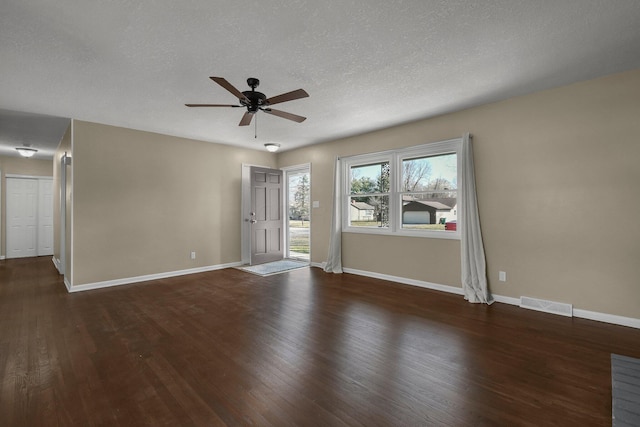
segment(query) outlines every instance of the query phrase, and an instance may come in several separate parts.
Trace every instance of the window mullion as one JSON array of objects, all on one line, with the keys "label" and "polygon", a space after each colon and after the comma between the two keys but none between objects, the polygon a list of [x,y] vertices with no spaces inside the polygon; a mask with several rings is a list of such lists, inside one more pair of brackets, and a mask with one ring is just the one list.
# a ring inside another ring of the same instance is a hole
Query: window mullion
[{"label": "window mullion", "polygon": [[400,169],[399,164],[400,160],[398,155],[394,153],[390,162],[390,177],[391,181],[390,189],[391,193],[390,200],[390,228],[395,234],[399,229],[400,217],[399,198],[398,196],[400,188]]}]

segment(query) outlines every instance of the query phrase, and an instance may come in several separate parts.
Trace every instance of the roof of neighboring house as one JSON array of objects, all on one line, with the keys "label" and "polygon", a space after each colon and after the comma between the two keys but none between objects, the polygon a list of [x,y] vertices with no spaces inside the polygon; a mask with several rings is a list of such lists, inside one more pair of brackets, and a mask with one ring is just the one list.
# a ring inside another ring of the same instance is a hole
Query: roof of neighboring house
[{"label": "roof of neighboring house", "polygon": [[409,202],[413,201],[420,202],[437,202],[452,208],[457,204],[457,198],[431,198],[427,200],[419,200],[409,194],[404,194],[402,197],[403,202]]},{"label": "roof of neighboring house", "polygon": [[437,198],[431,200],[441,203],[450,207],[451,208],[455,207],[457,204],[457,199],[455,198]]},{"label": "roof of neighboring house", "polygon": [[374,207],[364,202],[352,202],[351,205],[352,206],[359,210],[374,210]]},{"label": "roof of neighboring house", "polygon": [[409,201],[404,203],[404,207],[410,204],[419,204],[423,205],[428,206],[437,210],[444,210],[448,211],[452,208],[449,206],[444,204],[437,201],[431,201],[433,200],[425,201],[420,201],[417,200],[413,201]]}]

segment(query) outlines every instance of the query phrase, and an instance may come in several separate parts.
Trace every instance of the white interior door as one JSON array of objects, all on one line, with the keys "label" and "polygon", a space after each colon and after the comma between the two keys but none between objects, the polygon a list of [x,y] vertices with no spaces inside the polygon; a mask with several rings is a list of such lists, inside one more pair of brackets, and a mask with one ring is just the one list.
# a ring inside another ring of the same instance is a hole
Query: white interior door
[{"label": "white interior door", "polygon": [[283,172],[279,170],[255,167],[251,167],[251,209],[249,221],[251,230],[251,255],[250,264],[254,265],[283,259],[284,255],[283,244],[283,201],[282,197],[283,191]]},{"label": "white interior door", "polygon": [[38,179],[6,178],[6,225],[7,229],[6,240],[6,257],[11,258],[32,257],[37,256],[37,236],[38,214]]},{"label": "white interior door", "polygon": [[53,255],[53,181],[50,179],[38,179],[38,227],[37,232],[38,244],[38,248],[37,252],[38,256]]}]

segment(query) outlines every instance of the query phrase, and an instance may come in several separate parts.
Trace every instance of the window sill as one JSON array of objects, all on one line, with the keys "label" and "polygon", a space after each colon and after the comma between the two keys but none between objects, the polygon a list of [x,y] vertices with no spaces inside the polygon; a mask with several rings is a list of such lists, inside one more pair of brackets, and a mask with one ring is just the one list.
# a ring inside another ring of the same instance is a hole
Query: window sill
[{"label": "window sill", "polygon": [[393,231],[387,228],[363,228],[347,227],[342,229],[342,233],[364,234],[368,234],[403,237],[412,237],[427,238],[451,240],[460,240],[461,238],[459,230],[455,232],[437,231],[417,231],[405,230],[393,232]]}]

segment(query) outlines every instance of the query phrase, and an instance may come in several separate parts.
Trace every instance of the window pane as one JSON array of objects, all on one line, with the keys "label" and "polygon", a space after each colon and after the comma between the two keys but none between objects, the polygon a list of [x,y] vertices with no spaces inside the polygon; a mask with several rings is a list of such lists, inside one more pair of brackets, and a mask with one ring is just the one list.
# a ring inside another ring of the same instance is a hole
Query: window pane
[{"label": "window pane", "polygon": [[351,194],[384,193],[389,192],[389,181],[390,169],[388,161],[374,164],[357,166],[351,167],[350,186]]},{"label": "window pane", "polygon": [[406,193],[402,195],[402,220],[401,224],[403,229],[417,229],[451,231],[456,231],[457,213],[457,204],[456,191],[439,192],[435,191],[427,193]]},{"label": "window pane", "polygon": [[434,190],[448,190],[457,189],[457,155],[454,153],[410,159],[404,159],[402,163],[401,180],[401,191],[408,192]]},{"label": "window pane", "polygon": [[361,197],[350,197],[349,218],[350,226],[357,227],[368,227],[389,228],[389,196],[363,196]]}]

